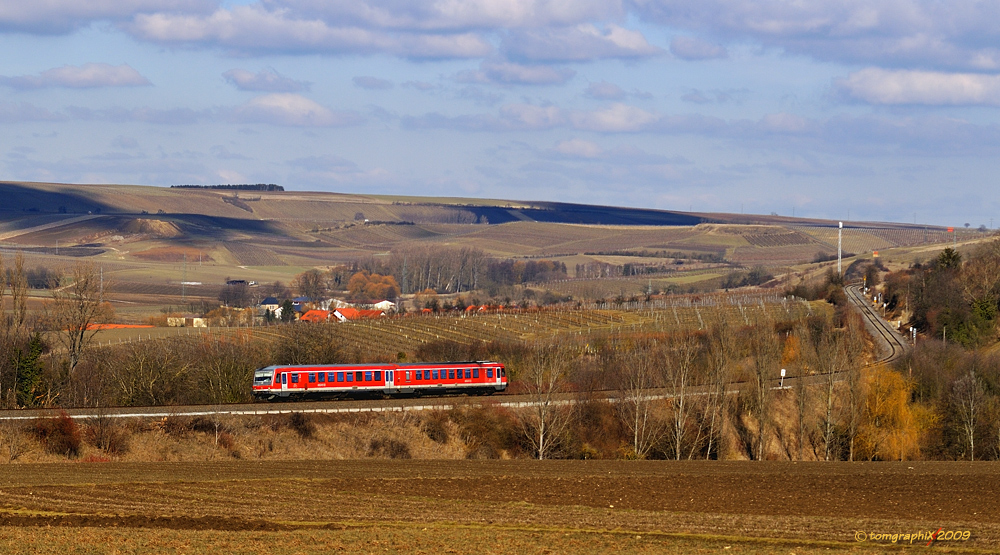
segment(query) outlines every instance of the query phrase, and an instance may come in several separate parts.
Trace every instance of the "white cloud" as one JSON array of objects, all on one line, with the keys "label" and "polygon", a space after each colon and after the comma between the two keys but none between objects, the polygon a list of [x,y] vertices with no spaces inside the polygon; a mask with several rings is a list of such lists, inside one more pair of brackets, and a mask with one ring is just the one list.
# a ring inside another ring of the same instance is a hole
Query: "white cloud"
[{"label": "white cloud", "polygon": [[893,71],[876,68],[866,68],[836,82],[835,86],[847,96],[873,104],[894,105],[918,104],[923,105],[1000,105],[1000,76],[994,75],[905,70]]},{"label": "white cloud", "polygon": [[257,97],[231,111],[232,119],[238,122],[249,122],[291,126],[314,127],[346,126],[359,123],[363,120],[359,115],[349,112],[335,112],[303,96],[289,93],[276,93]]},{"label": "white cloud", "polygon": [[16,103],[0,102],[0,122],[5,123],[32,122],[46,122],[63,121],[67,119],[65,115],[51,112],[50,110],[27,103]]},{"label": "white cloud", "polygon": [[578,138],[568,140],[560,142],[552,149],[557,153],[566,157],[592,159],[601,156],[603,150],[596,143]]},{"label": "white cloud", "polygon": [[369,90],[384,90],[393,88],[393,84],[391,81],[371,76],[357,76],[353,78],[353,82],[357,87]]},{"label": "white cloud", "polygon": [[0,84],[19,89],[31,89],[51,87],[83,88],[145,86],[152,84],[127,63],[117,66],[101,63],[88,63],[81,66],[72,66],[68,65],[47,70],[33,76],[28,75],[12,77],[0,76]]},{"label": "white cloud", "polygon": [[553,28],[518,30],[512,32],[502,41],[502,49],[509,57],[524,60],[553,62],[566,61],[588,61],[597,59],[630,58],[643,58],[661,54],[662,50],[649,44],[641,32],[627,29],[609,22],[603,31],[591,24],[582,24],[567,28]]},{"label": "white cloud", "polygon": [[259,54],[279,52],[296,53],[387,53],[410,58],[461,58],[486,56],[493,48],[480,36],[470,33],[428,34],[385,31],[345,25],[340,21],[328,22],[321,19],[301,17],[285,9],[268,10],[258,4],[217,10],[208,16],[170,13],[140,14],[126,28],[138,38],[165,44],[190,44],[223,48],[246,54]]},{"label": "white cloud", "polygon": [[480,70],[467,70],[457,73],[454,79],[463,83],[486,83],[532,85],[557,85],[565,83],[573,77],[576,72],[572,70],[541,65],[530,66],[508,62],[492,61],[484,61],[480,66]]},{"label": "white cloud", "polygon": [[686,60],[700,60],[721,58],[725,58],[728,54],[726,48],[718,44],[713,43],[694,37],[689,37],[682,36],[673,38],[670,45],[670,52],[677,57]]},{"label": "white cloud", "polygon": [[590,83],[584,94],[592,98],[600,100],[623,100],[627,95],[625,91],[616,85],[605,81]]},{"label": "white cloud", "polygon": [[139,13],[153,13],[161,11],[197,13],[208,13],[217,5],[217,0],[93,0],[89,1],[73,0],[0,0],[0,30],[46,34],[66,33],[86,26],[95,21],[119,21],[126,20]]},{"label": "white cloud", "polygon": [[576,112],[571,117],[574,127],[578,129],[601,132],[632,132],[645,130],[660,118],[657,114],[627,104],[617,103],[609,107],[597,110]]},{"label": "white cloud", "polygon": [[616,20],[624,17],[625,11],[621,0],[453,0],[414,2],[403,2],[395,0],[265,0],[268,5],[328,21],[345,21],[364,27],[417,31],[461,31],[479,29],[524,28],[573,25],[589,21]]},{"label": "white cloud", "polygon": [[268,68],[256,73],[243,69],[236,68],[227,71],[222,75],[227,81],[239,89],[246,91],[277,92],[299,92],[310,88],[310,83],[291,79],[280,74],[274,69]]},{"label": "white cloud", "polygon": [[792,2],[785,0],[634,0],[633,4],[641,19],[689,31],[697,31],[728,40],[744,41],[748,39],[792,53],[808,55],[821,60],[930,68],[981,70],[1000,69],[1000,50],[995,39],[1000,31],[1000,4],[989,2],[944,3],[927,0],[845,0],[834,2]]}]

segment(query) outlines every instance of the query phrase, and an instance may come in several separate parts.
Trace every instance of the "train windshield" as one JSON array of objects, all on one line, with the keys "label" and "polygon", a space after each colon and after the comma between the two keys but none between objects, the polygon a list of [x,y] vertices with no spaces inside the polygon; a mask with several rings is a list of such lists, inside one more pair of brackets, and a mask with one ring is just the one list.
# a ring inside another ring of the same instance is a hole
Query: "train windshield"
[{"label": "train windshield", "polygon": [[272,383],[274,371],[269,369],[260,369],[255,371],[254,378],[254,385],[268,385]]}]

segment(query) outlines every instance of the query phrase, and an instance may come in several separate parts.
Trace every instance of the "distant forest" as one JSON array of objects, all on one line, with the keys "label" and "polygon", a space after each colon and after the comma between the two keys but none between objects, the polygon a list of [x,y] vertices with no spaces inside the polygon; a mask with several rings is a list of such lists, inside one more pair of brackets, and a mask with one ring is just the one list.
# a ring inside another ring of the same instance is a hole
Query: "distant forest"
[{"label": "distant forest", "polygon": [[218,184],[216,185],[172,185],[171,188],[213,189],[230,190],[272,191],[285,191],[282,186],[274,184]]}]

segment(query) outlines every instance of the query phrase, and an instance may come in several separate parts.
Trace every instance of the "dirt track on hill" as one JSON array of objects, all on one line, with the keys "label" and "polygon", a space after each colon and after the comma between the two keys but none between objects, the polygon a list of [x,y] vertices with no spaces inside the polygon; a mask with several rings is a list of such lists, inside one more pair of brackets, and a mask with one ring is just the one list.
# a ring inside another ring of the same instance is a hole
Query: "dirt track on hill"
[{"label": "dirt track on hill", "polygon": [[251,462],[8,465],[0,475],[0,526],[48,526],[162,528],[186,530],[286,530],[304,527],[334,529],[372,524],[431,523],[465,526],[545,527],[566,530],[633,530],[649,533],[778,538],[850,542],[856,530],[972,530],[972,540],[960,546],[983,549],[1000,548],[1000,464],[951,462],[853,463],[596,461],[357,461]]}]

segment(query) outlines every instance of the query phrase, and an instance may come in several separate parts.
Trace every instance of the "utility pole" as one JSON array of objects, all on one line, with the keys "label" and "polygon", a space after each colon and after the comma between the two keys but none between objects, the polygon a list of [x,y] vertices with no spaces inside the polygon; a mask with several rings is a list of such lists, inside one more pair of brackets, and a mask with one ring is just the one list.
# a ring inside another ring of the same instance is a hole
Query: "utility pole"
[{"label": "utility pole", "polygon": [[842,264],[842,239],[843,221],[839,222],[838,235],[838,277],[843,277]]}]

